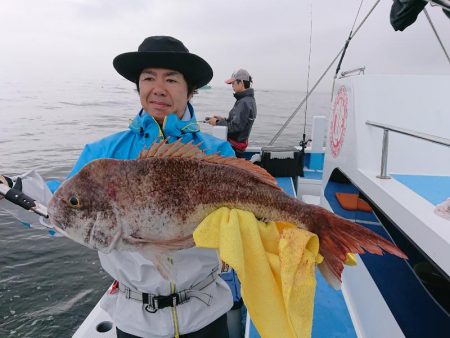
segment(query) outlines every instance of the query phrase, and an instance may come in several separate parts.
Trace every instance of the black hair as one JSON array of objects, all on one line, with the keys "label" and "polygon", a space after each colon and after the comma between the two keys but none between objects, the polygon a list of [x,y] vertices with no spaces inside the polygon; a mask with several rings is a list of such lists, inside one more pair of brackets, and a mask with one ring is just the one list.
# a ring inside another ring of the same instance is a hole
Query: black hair
[{"label": "black hair", "polygon": [[238,83],[242,81],[244,85],[245,90],[246,89],[250,88],[250,84],[252,83],[252,79],[250,76],[249,81],[243,80],[236,80],[237,83],[238,81]]}]

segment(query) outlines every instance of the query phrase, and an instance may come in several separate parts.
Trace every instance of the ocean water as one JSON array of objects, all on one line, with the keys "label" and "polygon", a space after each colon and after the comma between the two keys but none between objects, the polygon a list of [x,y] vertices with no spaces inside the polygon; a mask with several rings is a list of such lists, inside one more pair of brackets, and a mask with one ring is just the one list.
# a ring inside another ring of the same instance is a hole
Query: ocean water
[{"label": "ocean water", "polygon": [[[47,179],[63,179],[69,172],[85,144],[107,135],[127,128],[129,120],[133,118],[140,108],[137,94],[132,85],[126,81],[112,82],[76,81],[61,83],[42,83],[31,85],[18,82],[0,82],[0,174],[15,175],[34,168]],[[53,238],[43,230],[25,227],[0,209],[0,337],[70,337],[113,281],[101,268],[96,252],[62,237]],[[266,146],[305,96],[305,92],[259,90],[255,88],[258,113],[250,139],[250,145]],[[305,126],[309,138],[312,118],[315,114],[328,116],[330,97],[329,93],[315,93],[309,98],[307,112],[302,108],[275,144],[280,145],[298,145]],[[235,101],[230,88],[213,88],[199,91],[192,101],[199,121],[210,115],[226,116]],[[208,132],[209,125],[201,124],[201,130]]]}]

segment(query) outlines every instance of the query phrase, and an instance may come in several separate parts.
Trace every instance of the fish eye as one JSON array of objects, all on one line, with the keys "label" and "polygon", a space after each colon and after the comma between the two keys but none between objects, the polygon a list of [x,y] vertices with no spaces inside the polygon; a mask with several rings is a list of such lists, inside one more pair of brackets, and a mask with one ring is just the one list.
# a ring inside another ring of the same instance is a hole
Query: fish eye
[{"label": "fish eye", "polygon": [[79,199],[75,196],[71,196],[69,199],[69,205],[74,208],[79,208],[81,206],[80,203]]}]

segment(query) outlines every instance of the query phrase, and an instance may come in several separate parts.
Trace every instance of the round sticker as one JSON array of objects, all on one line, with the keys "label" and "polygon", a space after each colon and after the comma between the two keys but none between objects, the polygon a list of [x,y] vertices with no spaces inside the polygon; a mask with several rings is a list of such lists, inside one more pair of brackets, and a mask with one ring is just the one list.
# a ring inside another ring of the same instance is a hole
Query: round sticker
[{"label": "round sticker", "polygon": [[346,89],[344,86],[341,86],[338,91],[333,105],[332,112],[330,119],[330,123],[329,142],[331,153],[334,158],[338,157],[344,140],[346,128],[346,124],[348,112],[348,97]]}]

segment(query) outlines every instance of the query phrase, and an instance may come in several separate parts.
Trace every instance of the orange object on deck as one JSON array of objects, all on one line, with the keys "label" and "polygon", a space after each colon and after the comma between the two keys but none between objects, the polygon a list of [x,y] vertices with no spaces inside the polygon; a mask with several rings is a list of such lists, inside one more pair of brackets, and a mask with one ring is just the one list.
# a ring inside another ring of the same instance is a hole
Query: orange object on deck
[{"label": "orange object on deck", "polygon": [[359,198],[358,194],[346,193],[341,193],[337,192],[336,195],[338,201],[342,208],[346,209],[344,210],[355,211],[357,210],[362,211],[371,212],[372,210],[371,206],[365,201],[363,199]]}]

